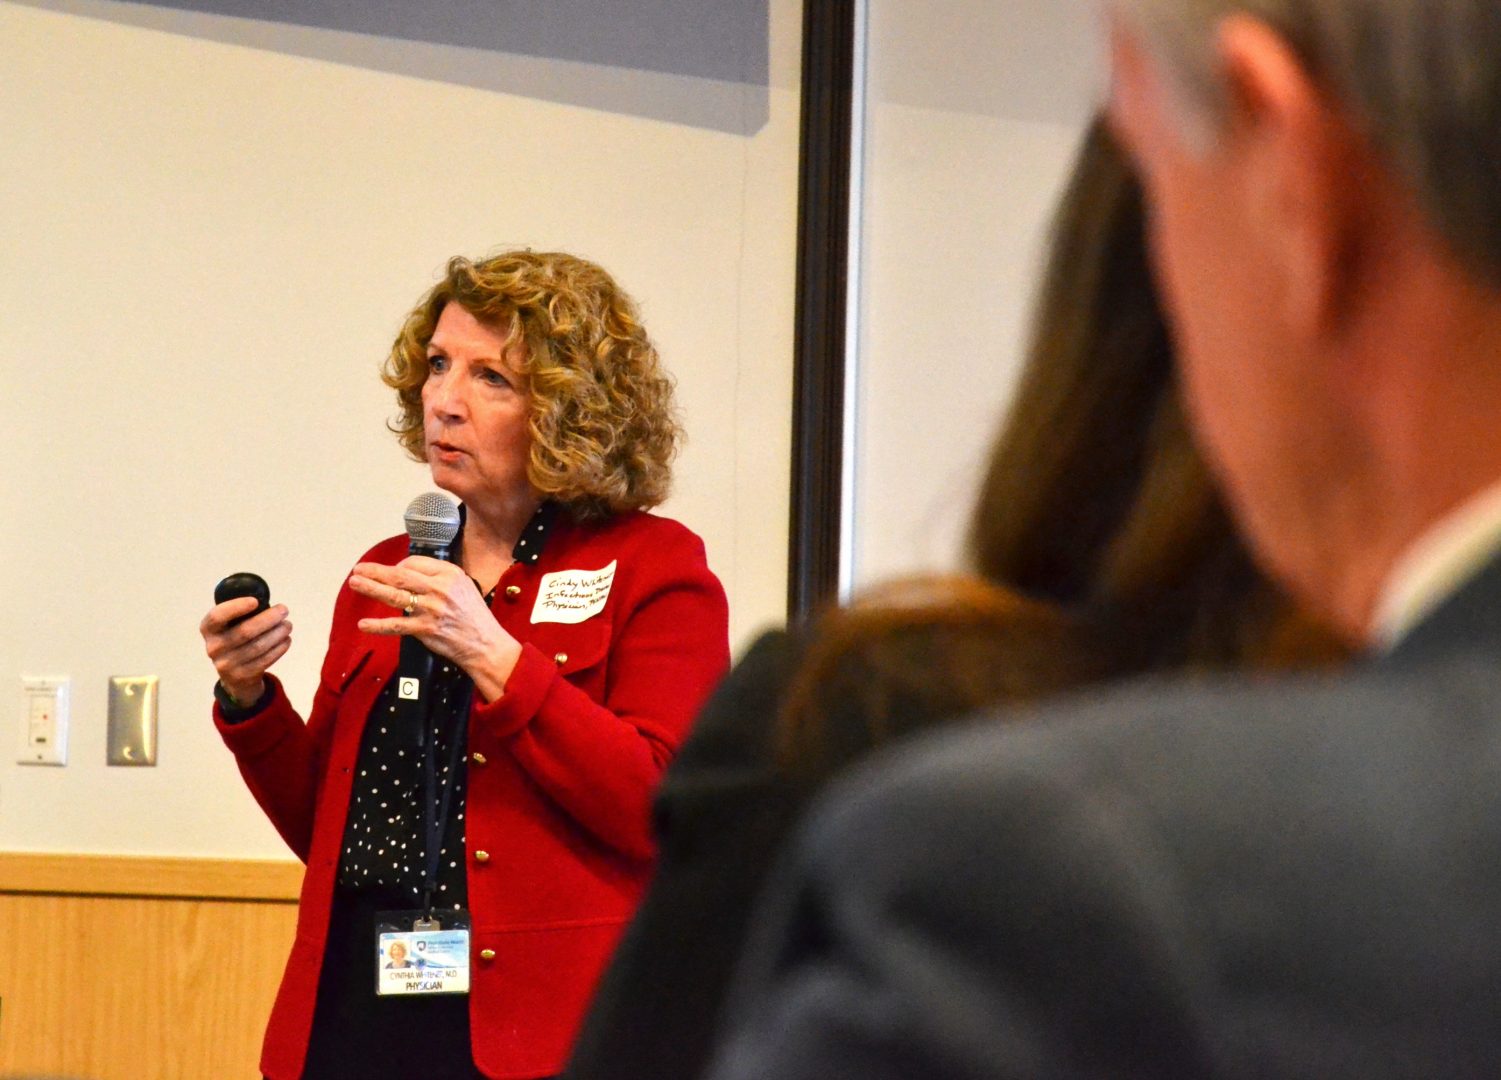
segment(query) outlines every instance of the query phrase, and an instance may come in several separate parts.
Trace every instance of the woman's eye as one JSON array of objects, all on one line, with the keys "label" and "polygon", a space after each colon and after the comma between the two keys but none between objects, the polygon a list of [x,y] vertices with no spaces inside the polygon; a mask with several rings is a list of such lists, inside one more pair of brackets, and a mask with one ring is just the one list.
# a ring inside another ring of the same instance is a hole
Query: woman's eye
[{"label": "woman's eye", "polygon": [[481,371],[480,378],[488,385],[499,387],[507,387],[511,385],[509,380],[503,373],[491,368],[486,368]]},{"label": "woman's eye", "polygon": [[447,358],[440,355],[429,356],[427,361],[429,372],[436,373],[446,370],[447,364]]}]

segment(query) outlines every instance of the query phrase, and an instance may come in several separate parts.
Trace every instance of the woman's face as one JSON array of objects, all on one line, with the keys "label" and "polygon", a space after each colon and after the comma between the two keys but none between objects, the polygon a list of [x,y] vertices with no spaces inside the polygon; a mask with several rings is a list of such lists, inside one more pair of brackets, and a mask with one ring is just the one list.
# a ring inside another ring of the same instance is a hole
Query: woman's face
[{"label": "woman's face", "polygon": [[426,455],[434,483],[474,507],[493,501],[514,499],[528,493],[527,464],[531,442],[528,429],[529,395],[518,365],[522,358],[521,345],[508,347],[503,333],[476,318],[458,303],[448,303],[441,313],[427,350],[429,373],[422,389]]},{"label": "woman's face", "polygon": [[406,955],[406,948],[400,941],[392,943],[389,949],[389,955],[392,962],[399,963],[405,959]]}]

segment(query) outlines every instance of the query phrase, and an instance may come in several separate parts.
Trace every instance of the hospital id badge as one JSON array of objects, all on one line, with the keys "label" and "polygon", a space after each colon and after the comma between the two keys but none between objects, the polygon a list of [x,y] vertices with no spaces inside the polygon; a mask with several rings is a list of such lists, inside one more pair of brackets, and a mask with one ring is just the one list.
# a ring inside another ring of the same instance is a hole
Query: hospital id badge
[{"label": "hospital id badge", "polygon": [[376,916],[376,992],[378,996],[399,996],[468,993],[470,976],[470,925],[468,913],[460,910],[425,912],[420,911],[382,912]]}]

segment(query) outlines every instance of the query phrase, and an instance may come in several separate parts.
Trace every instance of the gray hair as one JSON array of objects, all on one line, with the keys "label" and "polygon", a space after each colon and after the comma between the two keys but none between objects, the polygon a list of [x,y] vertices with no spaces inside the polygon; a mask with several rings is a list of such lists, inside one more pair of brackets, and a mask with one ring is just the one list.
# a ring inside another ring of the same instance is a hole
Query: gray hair
[{"label": "gray hair", "polygon": [[1188,137],[1200,142],[1220,131],[1227,109],[1225,88],[1215,64],[1213,40],[1220,19],[1237,11],[1256,17],[1281,34],[1310,71],[1343,105],[1371,142],[1409,184],[1434,226],[1461,260],[1490,281],[1501,284],[1501,6],[1494,0],[1113,0],[1169,75]]}]

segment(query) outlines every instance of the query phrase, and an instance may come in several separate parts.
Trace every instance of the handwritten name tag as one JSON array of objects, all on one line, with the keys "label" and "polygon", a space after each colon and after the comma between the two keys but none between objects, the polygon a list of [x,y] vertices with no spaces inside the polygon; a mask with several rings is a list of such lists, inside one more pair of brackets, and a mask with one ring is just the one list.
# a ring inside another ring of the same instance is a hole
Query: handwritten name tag
[{"label": "handwritten name tag", "polygon": [[547,574],[542,577],[531,617],[532,623],[557,623],[574,624],[582,622],[603,610],[613,583],[617,561],[613,561],[600,570],[567,570]]}]

